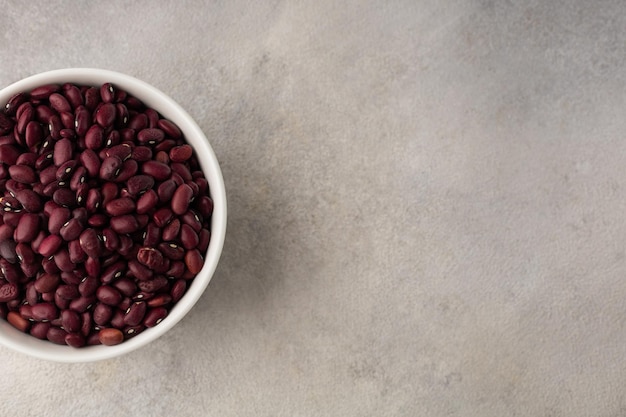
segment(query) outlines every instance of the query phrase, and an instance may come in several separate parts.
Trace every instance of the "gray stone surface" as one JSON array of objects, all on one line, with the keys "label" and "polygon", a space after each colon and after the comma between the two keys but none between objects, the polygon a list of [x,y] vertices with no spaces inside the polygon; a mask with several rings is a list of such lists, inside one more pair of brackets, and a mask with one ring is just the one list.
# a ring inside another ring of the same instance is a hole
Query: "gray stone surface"
[{"label": "gray stone surface", "polygon": [[209,137],[224,171],[230,209],[227,238],[220,267],[201,301],[177,327],[152,345],[121,358],[92,364],[68,365],[39,361],[0,347],[0,416],[200,416],[598,416],[623,416],[626,412],[626,326],[626,141],[625,95],[626,7],[622,1],[553,1],[423,0],[380,2],[323,0],[319,1],[44,2],[0,1],[0,86],[28,75],[62,67],[102,67],[134,75],[165,91],[190,112]]}]

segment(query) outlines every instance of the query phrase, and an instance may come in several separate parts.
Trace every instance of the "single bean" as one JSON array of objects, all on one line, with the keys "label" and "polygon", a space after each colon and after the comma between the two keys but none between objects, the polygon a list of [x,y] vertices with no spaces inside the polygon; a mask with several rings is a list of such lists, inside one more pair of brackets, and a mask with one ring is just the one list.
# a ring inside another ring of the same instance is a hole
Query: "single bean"
[{"label": "single bean", "polygon": [[50,84],[38,87],[31,90],[30,95],[31,99],[40,100],[49,98],[51,94],[58,92],[60,90],[60,86],[56,84]]},{"label": "single bean", "polygon": [[83,276],[82,271],[76,270],[74,271],[61,271],[60,273],[61,279],[65,284],[70,285],[79,285],[83,278]]},{"label": "single bean", "polygon": [[86,297],[94,295],[96,291],[100,285],[99,279],[94,276],[86,276],[80,283],[78,286],[78,290],[81,295]]},{"label": "single bean", "polygon": [[58,311],[57,307],[53,304],[48,302],[42,302],[32,306],[32,311],[33,319],[37,321],[50,321],[58,317]]},{"label": "single bean", "polygon": [[51,292],[56,290],[60,283],[61,279],[59,274],[55,274],[43,273],[34,283],[34,288],[40,293],[46,293]]},{"label": "single bean", "polygon": [[138,113],[131,117],[129,121],[128,126],[136,131],[140,131],[144,129],[148,128],[148,119],[146,115],[142,113]]},{"label": "single bean", "polygon": [[192,229],[198,233],[202,230],[202,219],[197,212],[193,210],[189,210],[180,217],[181,221],[185,224],[189,225]]},{"label": "single bean", "polygon": [[172,299],[171,295],[167,293],[161,293],[156,295],[147,301],[147,305],[152,308],[159,307],[161,307],[170,303]]},{"label": "single bean", "polygon": [[176,190],[171,201],[171,206],[172,210],[175,214],[180,215],[184,214],[189,209],[189,205],[193,196],[193,192],[190,186],[186,184],[181,184]]},{"label": "single bean", "polygon": [[122,166],[122,160],[115,156],[111,156],[113,157],[108,157],[104,159],[100,167],[99,176],[102,179],[107,181],[114,180],[117,176]]},{"label": "single bean", "polygon": [[24,135],[25,139],[26,146],[31,149],[35,149],[39,143],[43,140],[44,136],[44,132],[42,127],[40,123],[36,121],[32,121],[27,124]]},{"label": "single bean", "polygon": [[54,261],[51,256],[47,257],[42,260],[42,267],[45,273],[55,274],[60,272]]},{"label": "single bean", "polygon": [[63,272],[70,272],[74,270],[75,266],[71,261],[69,255],[67,248],[60,248],[53,256],[55,263],[59,269]]},{"label": "single bean", "polygon": [[162,228],[166,226],[174,218],[174,214],[168,207],[163,207],[155,212],[152,217],[154,222],[158,227]]},{"label": "single bean", "polygon": [[15,116],[19,106],[27,102],[29,96],[25,92],[17,93],[10,97],[5,106],[4,111],[8,116]]},{"label": "single bean", "polygon": [[140,263],[153,270],[162,266],[164,261],[162,253],[156,249],[149,247],[143,247],[138,250],[137,259]]},{"label": "single bean", "polygon": [[124,261],[120,260],[107,267],[102,274],[101,278],[101,282],[105,284],[109,284],[115,280],[120,278],[124,273],[126,269],[127,263]]},{"label": "single bean", "polygon": [[[17,244],[12,240],[0,240],[0,257],[4,258],[10,263],[15,264],[19,258],[21,263],[21,260],[17,251]],[[22,242],[20,245],[24,245]]]},{"label": "single bean", "polygon": [[137,140],[142,143],[153,144],[160,142],[165,138],[165,134],[163,130],[156,128],[148,128],[140,130],[137,134]]},{"label": "single bean", "polygon": [[87,255],[83,250],[78,239],[68,242],[68,250],[71,262],[75,264],[83,263],[87,259]]},{"label": "single bean", "polygon": [[131,215],[123,215],[119,216],[113,217],[110,220],[110,226],[112,230],[119,234],[126,234],[135,232],[139,229],[139,225],[135,216]]},{"label": "single bean", "polygon": [[[83,166],[78,165],[73,168],[73,172],[71,174],[71,178],[69,183],[71,190],[76,191],[79,187],[79,186],[87,181],[87,177],[88,173],[87,169]],[[79,161],[73,161],[77,163]],[[98,189],[93,189],[96,190]]]},{"label": "single bean", "polygon": [[[113,286],[120,291],[120,293],[126,297],[130,297],[137,292],[137,287],[133,280],[129,278],[125,277],[121,277],[112,283],[112,287]],[[130,268],[130,261],[129,263],[129,270]]]},{"label": "single bean", "polygon": [[100,169],[101,164],[100,160],[95,152],[91,149],[86,149],[82,151],[79,157],[81,163],[87,170],[90,177],[94,178],[98,177]]},{"label": "single bean", "polygon": [[91,228],[86,228],[81,234],[79,238],[80,245],[83,250],[89,257],[94,258],[98,257],[101,253],[102,249],[101,246],[101,242],[95,230]]},{"label": "single bean", "polygon": [[149,188],[137,201],[136,206],[136,210],[138,214],[145,214],[154,208],[158,201],[157,193],[153,190]]},{"label": "single bean", "polygon": [[116,116],[116,108],[114,104],[107,102],[98,108],[98,109],[95,113],[95,120],[101,127],[106,128],[111,126],[114,124]]},{"label": "single bean", "polygon": [[177,261],[181,260],[185,258],[185,249],[175,243],[169,242],[163,242],[158,245],[159,251],[166,257],[173,261]]},{"label": "single bean", "polygon": [[184,182],[188,182],[193,181],[193,178],[189,170],[185,164],[179,163],[172,163],[171,165],[171,169],[173,173],[177,173],[182,178]]},{"label": "single bean", "polygon": [[104,214],[100,213],[95,213],[90,216],[87,221],[87,224],[92,227],[97,228],[101,228],[107,226],[109,222],[109,217]]},{"label": "single bean", "polygon": [[72,158],[73,149],[72,151],[72,142],[66,138],[62,138],[56,142],[54,146],[53,157],[54,165],[58,167]]},{"label": "single bean", "polygon": [[184,274],[186,269],[184,262],[180,261],[171,262],[170,267],[166,272],[165,275],[169,278],[181,278]]},{"label": "single bean", "polygon": [[51,326],[48,330],[46,337],[50,342],[61,345],[66,345],[65,338],[67,337],[68,333],[64,330],[59,327],[53,326]]},{"label": "single bean", "polygon": [[67,242],[75,240],[79,238],[84,229],[84,225],[76,218],[72,218],[64,224],[61,228],[59,232],[60,236]]},{"label": "single bean", "polygon": [[63,284],[58,286],[55,293],[61,298],[67,300],[72,300],[78,298],[81,294],[79,290],[78,285]]},{"label": "single bean", "polygon": [[40,197],[32,190],[28,189],[19,190],[15,193],[15,197],[22,206],[24,210],[30,213],[36,213],[42,210],[42,201]]},{"label": "single bean", "polygon": [[106,328],[99,331],[98,336],[100,342],[105,345],[110,346],[120,344],[124,339],[124,334],[119,329],[113,328]]},{"label": "single bean", "polygon": [[140,290],[147,292],[156,292],[164,288],[168,285],[168,280],[160,275],[145,281],[138,281],[137,284]]},{"label": "single bean", "polygon": [[23,332],[29,331],[30,326],[30,322],[26,319],[22,317],[19,313],[14,311],[10,311],[7,315],[7,321],[14,327]]},{"label": "single bean", "polygon": [[142,281],[150,279],[153,275],[153,271],[136,260],[128,260],[128,269],[136,279]]},{"label": "single bean", "polygon": [[185,293],[187,288],[187,282],[183,279],[177,279],[172,285],[170,291],[170,293],[172,297],[172,302],[175,303],[179,301]]},{"label": "single bean", "polygon": [[66,309],[61,311],[61,315],[62,325],[65,330],[71,333],[75,333],[80,331],[81,327],[81,322],[80,315],[75,311],[70,309]]},{"label": "single bean", "polygon": [[154,223],[149,223],[146,227],[143,236],[143,245],[147,247],[153,247],[157,245],[161,240],[161,229]]},{"label": "single bean", "polygon": [[85,90],[84,95],[85,105],[89,110],[93,111],[101,101],[101,98],[99,88],[92,87]]},{"label": "single bean", "polygon": [[152,188],[156,179],[148,175],[137,175],[130,178],[127,182],[127,187],[130,194],[134,196],[138,195],[142,192]]},{"label": "single bean", "polygon": [[102,238],[105,248],[110,251],[115,251],[119,248],[120,244],[120,240],[117,234],[113,230],[109,228],[105,228],[102,232]]},{"label": "single bean", "polygon": [[69,307],[74,310],[80,313],[87,311],[94,303],[96,299],[94,296],[82,296],[78,298],[71,301]]},{"label": "single bean", "polygon": [[152,159],[152,149],[146,146],[137,146],[133,148],[132,153],[132,158],[138,162],[144,162],[148,161]]},{"label": "single bean", "polygon": [[13,283],[7,283],[0,286],[0,303],[4,303],[8,302],[17,298],[19,294],[19,289],[17,285]]},{"label": "single bean", "polygon": [[88,311],[86,311],[80,314],[81,318],[81,334],[86,337],[90,335],[92,328],[92,312]]},{"label": "single bean", "polygon": [[29,332],[29,334],[39,339],[44,340],[47,338],[46,336],[49,329],[50,329],[51,325],[49,322],[33,322]]},{"label": "single bean", "polygon": [[112,307],[104,303],[100,302],[95,305],[93,312],[93,320],[97,325],[102,326],[106,326],[112,318],[114,311]]},{"label": "single bean", "polygon": [[160,202],[163,203],[170,202],[177,188],[177,186],[173,179],[169,179],[162,182],[159,186],[157,190],[158,197]]},{"label": "single bean", "polygon": [[187,224],[182,224],[180,231],[180,240],[184,248],[188,250],[196,248],[200,242],[199,240],[199,236],[192,227]]},{"label": "single bean", "polygon": [[0,145],[0,163],[2,163],[10,166],[15,164],[18,158],[21,153],[15,146],[7,144],[3,144],[5,145]]},{"label": "single bean", "polygon": [[116,103],[115,108],[116,106],[116,127],[121,128],[127,125],[127,124],[129,120],[129,112],[127,107],[122,103]]},{"label": "single bean", "polygon": [[200,252],[197,249],[193,249],[186,252],[184,259],[185,260],[185,264],[190,272],[194,274],[198,274],[201,270],[204,264],[204,260]]},{"label": "single bean", "polygon": [[114,101],[116,91],[114,87],[111,83],[105,83],[101,85],[99,89],[99,93],[101,98],[104,103],[110,103]]},{"label": "single bean", "polygon": [[17,123],[15,127],[15,132],[20,135],[24,135],[26,128],[28,123],[34,120],[35,114],[35,109],[31,106],[25,107],[17,119]]},{"label": "single bean", "polygon": [[136,210],[136,205],[134,201],[130,198],[119,198],[110,201],[106,204],[105,209],[108,214],[112,216],[119,216],[132,213]]},{"label": "single bean", "polygon": [[54,191],[52,197],[54,202],[55,202],[61,206],[66,207],[74,207],[76,203],[76,195],[73,191],[68,188],[59,188]]},{"label": "single bean", "polygon": [[176,146],[170,149],[169,156],[172,162],[181,163],[186,161],[193,155],[193,150],[190,145],[186,144],[180,146]]},{"label": "single bean", "polygon": [[[15,255],[19,261],[22,265],[27,264],[32,264],[36,262],[36,256],[32,248],[29,244],[25,243],[20,243],[15,246]],[[6,259],[11,260],[9,258],[5,257]],[[11,253],[8,254],[11,255]]]},{"label": "single bean", "polygon": [[180,231],[181,225],[180,220],[176,218],[176,219],[172,220],[169,224],[165,226],[162,233],[162,237],[164,241],[173,241],[177,239]]},{"label": "single bean", "polygon": [[147,306],[146,302],[141,301],[139,302],[134,302],[126,309],[124,319],[124,323],[129,326],[136,326],[140,324],[144,318],[145,314],[146,314]]},{"label": "single bean", "polygon": [[135,160],[129,159],[124,162],[118,174],[115,179],[116,182],[124,182],[128,180],[132,177],[136,175],[138,171],[138,164]]},{"label": "single bean", "polygon": [[10,175],[12,179],[18,182],[26,184],[32,184],[37,180],[37,176],[32,168],[26,165],[11,165],[8,169]]},{"label": "single bean", "polygon": [[62,86],[62,93],[66,99],[73,109],[75,109],[83,105],[83,98],[81,94],[79,89],[74,84],[67,83]]},{"label": "single bean", "polygon": [[60,165],[57,169],[55,173],[55,178],[59,181],[66,181],[70,180],[73,174],[74,170],[78,166],[78,161],[74,160],[69,160]]},{"label": "single bean", "polygon": [[167,136],[171,137],[175,139],[182,139],[182,133],[179,127],[171,121],[166,119],[161,119],[157,121],[157,126],[165,132]]},{"label": "single bean", "polygon": [[39,228],[40,220],[39,216],[33,213],[24,213],[20,218],[14,233],[15,241],[18,242],[30,242],[36,237],[39,232]]},{"label": "single bean", "polygon": [[84,336],[82,334],[78,333],[68,333],[65,337],[65,344],[66,344],[71,347],[78,348],[82,347],[86,345],[86,340]]},{"label": "single bean", "polygon": [[71,112],[72,110],[70,105],[66,98],[62,95],[58,93],[53,93],[48,97],[51,107],[59,113],[64,112]]},{"label": "single bean", "polygon": [[119,304],[122,300],[122,296],[120,292],[115,288],[111,286],[107,285],[102,285],[97,289],[96,294],[97,299],[101,302],[111,306],[115,306]]},{"label": "single bean", "polygon": [[171,167],[161,162],[151,160],[143,163],[141,167],[141,172],[146,175],[153,177],[156,181],[163,181],[169,178],[172,172]]}]

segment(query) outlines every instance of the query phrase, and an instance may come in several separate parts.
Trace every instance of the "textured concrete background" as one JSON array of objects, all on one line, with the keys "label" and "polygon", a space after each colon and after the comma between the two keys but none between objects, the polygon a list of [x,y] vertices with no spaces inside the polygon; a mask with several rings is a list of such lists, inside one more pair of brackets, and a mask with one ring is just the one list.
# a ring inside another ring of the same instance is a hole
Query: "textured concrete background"
[{"label": "textured concrete background", "polygon": [[319,0],[315,1],[47,2],[0,1],[0,85],[4,86],[25,76],[60,67],[85,66],[113,69],[141,78],[172,96],[194,116],[211,141],[223,169],[229,200],[228,234],[221,263],[203,299],[176,328],[150,346],[118,359],[93,364],[67,365],[44,362],[0,348],[0,416],[26,416],[446,416],[618,417],[626,415],[626,303],[626,126],[625,109],[626,5],[620,1],[556,1],[420,0],[384,2]]}]

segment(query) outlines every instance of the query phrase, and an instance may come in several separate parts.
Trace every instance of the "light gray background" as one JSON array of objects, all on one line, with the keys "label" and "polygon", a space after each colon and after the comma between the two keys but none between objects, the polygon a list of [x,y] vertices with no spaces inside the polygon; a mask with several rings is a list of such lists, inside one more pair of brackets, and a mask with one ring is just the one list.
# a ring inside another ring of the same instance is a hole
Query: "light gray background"
[{"label": "light gray background", "polygon": [[491,1],[485,0],[319,1],[99,2],[0,1],[0,86],[38,72],[72,66],[100,67],[125,72],[157,86],[187,109],[207,134],[223,168],[230,212],[223,258],[209,287],[199,303],[175,329],[151,345],[122,358],[91,364],[69,365],[45,362],[0,348],[0,416],[471,416],[616,417],[626,415],[626,303],[626,104],[625,100],[626,4],[620,1]]}]

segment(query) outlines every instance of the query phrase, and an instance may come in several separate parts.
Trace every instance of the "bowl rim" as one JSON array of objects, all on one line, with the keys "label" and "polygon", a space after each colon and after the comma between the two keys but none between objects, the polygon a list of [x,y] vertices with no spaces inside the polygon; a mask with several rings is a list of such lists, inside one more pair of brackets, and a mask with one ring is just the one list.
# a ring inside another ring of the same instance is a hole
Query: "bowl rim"
[{"label": "bowl rim", "polygon": [[60,84],[68,82],[74,84],[99,86],[107,81],[118,86],[178,125],[188,142],[193,148],[208,182],[214,206],[211,222],[211,238],[202,270],[194,279],[183,297],[173,307],[166,318],[155,327],[146,329],[136,336],[112,347],[100,345],[75,348],[54,344],[48,341],[41,340],[17,330],[5,320],[0,320],[0,344],[14,350],[41,359],[69,363],[92,362],[113,358],[133,351],[152,342],[170,330],[193,308],[204,292],[213,276],[220,258],[225,239],[227,210],[226,192],[222,173],[217,158],[206,136],[192,117],[175,101],[160,90],[148,83],[132,76],[117,71],[95,68],[63,68],[35,74],[10,84],[0,90],[0,105],[4,105],[11,96],[23,91],[29,91],[38,86],[49,84]]}]

